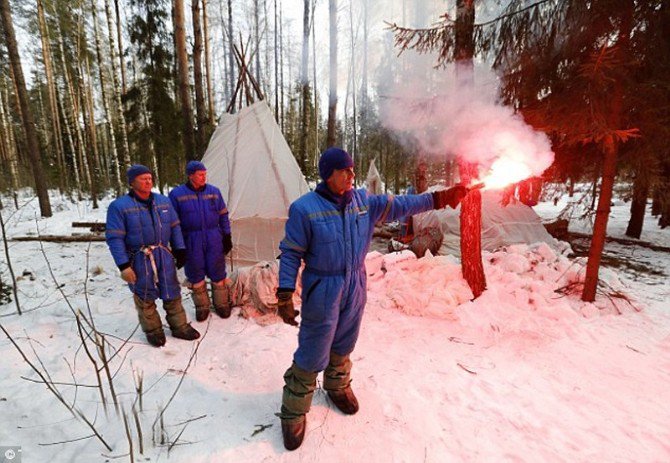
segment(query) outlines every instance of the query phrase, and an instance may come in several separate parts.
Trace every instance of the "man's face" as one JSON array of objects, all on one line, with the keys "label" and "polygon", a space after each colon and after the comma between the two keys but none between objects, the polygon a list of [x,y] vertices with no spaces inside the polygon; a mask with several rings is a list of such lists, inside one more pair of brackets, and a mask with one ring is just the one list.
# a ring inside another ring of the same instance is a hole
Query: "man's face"
[{"label": "man's face", "polygon": [[132,189],[140,195],[144,197],[148,195],[153,187],[153,178],[151,173],[147,173],[136,176],[131,185]]},{"label": "man's face", "polygon": [[334,192],[341,195],[346,191],[353,189],[353,186],[355,175],[353,167],[349,168],[341,169],[334,170],[332,175],[327,181],[329,188]]},{"label": "man's face", "polygon": [[198,189],[205,185],[207,180],[207,170],[199,170],[188,176],[188,178],[192,185],[197,189]]}]

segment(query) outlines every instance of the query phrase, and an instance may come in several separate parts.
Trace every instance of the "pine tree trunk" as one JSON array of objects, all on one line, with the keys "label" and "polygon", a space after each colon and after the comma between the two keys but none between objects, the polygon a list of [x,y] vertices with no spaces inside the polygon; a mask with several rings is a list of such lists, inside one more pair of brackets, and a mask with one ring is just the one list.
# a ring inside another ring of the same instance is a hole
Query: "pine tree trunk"
[{"label": "pine tree trunk", "polygon": [[194,40],[193,51],[194,82],[196,109],[197,120],[196,141],[196,146],[197,158],[200,159],[204,153],[205,147],[205,139],[207,123],[208,119],[205,108],[205,101],[202,82],[203,82],[202,69],[202,54],[203,50],[201,21],[200,8],[200,0],[192,0],[191,7]]},{"label": "pine tree trunk", "polygon": [[643,227],[645,213],[649,190],[648,178],[638,170],[634,181],[633,190],[633,196],[631,202],[631,216],[629,220],[625,234],[630,237],[638,239],[640,238]]},{"label": "pine tree trunk", "polygon": [[284,75],[284,51],[283,28],[283,15],[280,7],[279,16],[279,47],[280,53],[279,62],[280,60],[279,69],[280,67],[279,76],[280,82],[279,86],[280,96],[280,113],[279,117],[280,121],[280,126],[283,133],[285,130],[285,99],[284,90],[285,86]]},{"label": "pine tree trunk", "polygon": [[112,118],[106,88],[106,80],[104,74],[104,61],[103,61],[101,44],[97,12],[96,0],[91,0],[91,8],[93,20],[96,55],[100,83],[101,99],[103,106],[104,121],[107,128],[107,133],[109,137],[110,153],[111,161],[113,165],[113,177],[116,182],[116,192],[119,196],[123,190],[123,185],[121,179],[121,173],[122,167],[119,160],[115,129],[112,122]]},{"label": "pine tree trunk", "polygon": [[35,188],[39,203],[41,217],[51,217],[52,213],[48,193],[46,178],[44,174],[34,120],[29,104],[28,96],[13,25],[10,7],[8,0],[0,0],[0,18],[2,22],[10,64],[21,110],[21,120],[25,132],[27,149],[33,173]]},{"label": "pine tree trunk", "polygon": [[[481,191],[473,190],[461,201],[460,228],[460,240],[462,273],[473,293],[475,299],[481,295],[486,288],[486,280],[483,268],[481,249]],[[462,84],[467,78],[472,86],[472,61],[474,50],[474,41],[473,37],[475,13],[474,6],[474,0],[457,0],[456,36],[455,41],[455,54],[457,65],[457,78]],[[478,176],[477,166],[466,162],[462,158],[459,162],[460,182],[467,185]],[[463,76],[459,76],[459,72],[463,73]]]},{"label": "pine tree trunk", "polygon": [[300,143],[298,157],[298,162],[302,173],[306,172],[307,145],[308,129],[308,107],[309,95],[308,68],[309,54],[310,0],[304,0],[303,23],[303,34],[302,55],[300,79],[301,89],[301,112]]},{"label": "pine tree trunk", "polygon": [[215,114],[214,99],[212,83],[212,72],[211,65],[210,46],[209,31],[207,7],[207,0],[202,0],[203,29],[205,60],[205,69],[207,94],[208,112],[208,122],[210,130],[215,126]]},{"label": "pine tree trunk", "polygon": [[118,79],[116,65],[116,51],[110,6],[108,0],[104,1],[107,21],[110,50],[110,56],[112,80],[112,95],[114,99],[120,129],[122,154],[124,162],[127,168],[131,165],[130,153],[124,111],[121,99],[121,91]]},{"label": "pine tree trunk", "polygon": [[182,116],[183,130],[184,156],[185,162],[194,158],[196,153],[194,139],[193,116],[189,83],[188,60],[186,44],[186,35],[184,19],[184,7],[183,0],[174,0],[173,19],[175,34],[175,39],[177,62],[179,88]]},{"label": "pine tree trunk", "polygon": [[[592,239],[587,263],[582,300],[588,302],[594,302],[597,289],[599,268],[606,237],[606,233],[614,184],[617,168],[618,145],[612,134],[603,141],[603,155],[602,180]],[[633,0],[629,0],[628,4],[623,11],[617,46],[617,52],[623,60],[627,55],[633,17]],[[623,99],[623,85],[620,79],[614,82],[614,88],[611,98],[612,106],[609,112],[611,130],[617,130],[621,127]]]},{"label": "pine tree trunk", "polygon": [[90,80],[90,75],[88,70],[88,56],[86,56],[85,61],[87,68],[85,71],[81,62],[79,71],[81,84],[83,116],[85,129],[88,140],[89,148],[85,151],[90,169],[90,191],[94,209],[98,208],[98,196],[100,189],[99,180],[98,151],[95,122],[93,113],[94,111],[92,100],[92,94]]},{"label": "pine tree trunk", "polygon": [[611,139],[605,143],[603,148],[604,154],[602,180],[596,213],[593,231],[593,236],[588,257],[584,287],[582,294],[582,300],[588,302],[594,302],[597,288],[599,268],[606,237],[606,231],[610,210],[614,180],[616,172],[617,154],[617,147],[615,142]]},{"label": "pine tree trunk", "polygon": [[329,97],[328,117],[327,128],[327,147],[335,146],[336,142],[336,122],[337,98],[337,52],[338,48],[337,33],[337,0],[329,0],[329,19],[330,41],[330,46]]}]

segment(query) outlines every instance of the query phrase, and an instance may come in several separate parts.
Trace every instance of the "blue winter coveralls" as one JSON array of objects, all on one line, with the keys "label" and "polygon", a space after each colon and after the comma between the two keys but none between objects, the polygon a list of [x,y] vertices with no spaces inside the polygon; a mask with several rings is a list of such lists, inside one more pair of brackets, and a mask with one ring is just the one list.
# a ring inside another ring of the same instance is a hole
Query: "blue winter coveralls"
[{"label": "blue winter coveralls", "polygon": [[302,276],[302,306],[298,348],[294,355],[294,361],[298,367],[310,372],[320,372],[328,366],[330,351],[344,357],[353,351],[357,340],[366,299],[366,282],[365,259],[372,237],[375,223],[392,221],[404,216],[423,212],[434,208],[431,194],[397,196],[387,195],[369,195],[365,189],[353,190],[352,200],[341,211],[333,202],[316,192],[307,193],[290,205],[285,237],[280,244],[279,288],[294,289],[301,260],[306,261]]},{"label": "blue winter coveralls", "polygon": [[207,276],[213,283],[226,279],[226,266],[223,245],[223,237],[231,233],[228,211],[219,189],[213,185],[207,184],[200,190],[195,191],[189,181],[188,182],[173,189],[169,194],[169,198],[181,221],[181,228],[184,235],[187,251],[187,257],[185,267],[185,273],[190,283],[197,283],[203,280]]},{"label": "blue winter coveralls", "polygon": [[144,301],[153,301],[159,298],[165,301],[173,300],[181,297],[181,290],[177,279],[174,259],[168,245],[174,250],[185,248],[179,220],[168,198],[156,193],[152,193],[148,202],[140,201],[130,193],[115,199],[108,208],[106,226],[106,241],[117,266],[122,267],[130,263],[137,277],[136,284],[129,284],[131,291]]}]

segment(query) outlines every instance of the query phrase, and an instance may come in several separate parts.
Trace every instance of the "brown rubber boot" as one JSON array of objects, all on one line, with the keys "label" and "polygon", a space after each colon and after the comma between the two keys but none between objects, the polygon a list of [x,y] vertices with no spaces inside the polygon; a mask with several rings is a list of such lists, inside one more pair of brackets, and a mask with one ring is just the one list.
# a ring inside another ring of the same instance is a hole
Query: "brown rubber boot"
[{"label": "brown rubber boot", "polygon": [[195,310],[196,320],[199,322],[205,321],[209,316],[210,312],[211,302],[207,291],[206,284],[196,287],[192,287],[192,298],[195,306]]},{"label": "brown rubber boot", "polygon": [[171,330],[173,338],[174,337],[187,340],[194,340],[200,338],[200,333],[192,327],[187,321],[186,315],[181,301],[181,297],[168,301],[163,301],[163,306],[167,314],[167,320]]},{"label": "brown rubber boot", "polygon": [[212,294],[214,307],[217,314],[222,318],[229,318],[231,314],[231,304],[229,287],[225,279],[222,284],[218,284],[212,283]]},{"label": "brown rubber boot", "polygon": [[280,415],[282,426],[282,432],[284,444],[287,450],[294,450],[300,446],[304,437],[306,426],[306,414],[310,408],[316,384],[317,373],[304,370],[293,363],[284,375],[285,385],[283,389],[282,405]]},{"label": "brown rubber boot", "polygon": [[283,442],[286,449],[290,451],[297,449],[302,443],[304,438],[306,427],[306,418],[304,414],[300,417],[292,420],[281,419],[281,423]]},{"label": "brown rubber boot", "polygon": [[348,355],[344,356],[331,352],[328,366],[324,372],[324,389],[326,389],[328,397],[341,412],[348,415],[354,415],[359,409],[359,404],[350,385],[351,382],[350,375],[352,364]]},{"label": "brown rubber boot", "polygon": [[164,346],[166,341],[160,317],[157,311],[155,300],[143,300],[134,294],[134,304],[137,312],[140,325],[148,341],[152,346],[159,347]]}]

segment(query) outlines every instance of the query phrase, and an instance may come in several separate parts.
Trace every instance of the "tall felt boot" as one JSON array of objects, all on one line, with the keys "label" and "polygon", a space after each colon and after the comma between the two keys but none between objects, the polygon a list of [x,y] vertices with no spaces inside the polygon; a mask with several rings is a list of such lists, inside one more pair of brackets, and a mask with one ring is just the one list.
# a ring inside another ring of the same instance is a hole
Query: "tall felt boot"
[{"label": "tall felt boot", "polygon": [[214,307],[216,312],[220,317],[225,318],[229,318],[231,314],[231,303],[229,287],[226,280],[225,280],[219,284],[212,283],[212,292]]},{"label": "tall felt boot", "polygon": [[188,340],[194,340],[200,338],[200,333],[187,322],[185,311],[182,304],[181,297],[168,301],[163,301],[163,306],[167,314],[167,320],[171,330],[173,337]]},{"label": "tall felt boot", "polygon": [[192,299],[194,303],[195,307],[196,320],[199,322],[205,321],[208,317],[210,313],[211,302],[207,291],[206,284],[196,287],[192,287]]},{"label": "tall felt boot", "polygon": [[294,450],[300,446],[304,438],[306,426],[306,414],[310,408],[316,384],[317,373],[304,370],[293,363],[291,367],[287,370],[284,376],[285,384],[283,391],[282,404],[280,416],[282,425],[282,432],[284,445],[287,450]]},{"label": "tall felt boot", "polygon": [[143,300],[134,294],[133,297],[136,310],[138,314],[140,325],[147,338],[147,340],[152,346],[159,347],[165,345],[166,341],[165,335],[163,331],[161,319],[157,311],[155,301],[151,300]]},{"label": "tall felt boot", "polygon": [[324,389],[326,389],[328,397],[343,414],[354,415],[359,409],[359,405],[351,387],[351,382],[350,375],[352,364],[348,355],[344,356],[331,352],[328,366],[324,372]]}]

